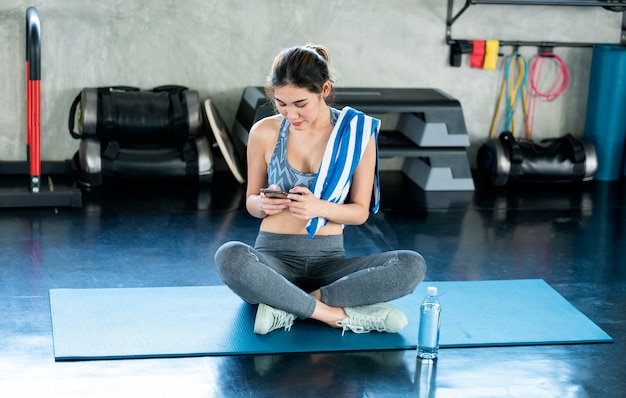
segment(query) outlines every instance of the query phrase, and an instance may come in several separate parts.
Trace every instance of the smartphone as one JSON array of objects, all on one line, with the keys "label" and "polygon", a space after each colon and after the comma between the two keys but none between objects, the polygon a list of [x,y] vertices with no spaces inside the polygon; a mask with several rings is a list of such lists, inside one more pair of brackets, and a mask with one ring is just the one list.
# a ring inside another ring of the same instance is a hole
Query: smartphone
[{"label": "smartphone", "polygon": [[265,194],[266,195],[271,198],[285,198],[288,194],[288,192],[280,190],[275,190],[263,188],[259,190],[261,191],[260,192]]}]

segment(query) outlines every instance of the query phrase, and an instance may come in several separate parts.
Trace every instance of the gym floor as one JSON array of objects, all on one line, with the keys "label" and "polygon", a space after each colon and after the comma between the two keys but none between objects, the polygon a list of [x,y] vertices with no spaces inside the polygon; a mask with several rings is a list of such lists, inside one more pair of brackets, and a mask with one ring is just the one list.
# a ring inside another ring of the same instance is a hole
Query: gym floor
[{"label": "gym floor", "polygon": [[405,397],[624,397],[626,386],[626,189],[623,182],[595,182],[563,186],[510,187],[495,189],[479,181],[474,192],[423,193],[398,172],[382,172],[382,211],[362,226],[345,228],[347,253],[353,255],[398,248],[415,249],[428,261],[427,280],[450,281],[542,278],[616,340],[612,343],[443,349],[435,365],[417,362],[415,351],[393,351],[147,359],[70,362],[54,362],[48,293],[50,288],[86,288],[221,285],[212,258],[221,243],[234,239],[253,242],[259,224],[243,208],[244,189],[228,175],[217,173],[209,187],[124,184],[83,192],[82,208],[2,208],[0,216],[0,397],[140,397]]}]

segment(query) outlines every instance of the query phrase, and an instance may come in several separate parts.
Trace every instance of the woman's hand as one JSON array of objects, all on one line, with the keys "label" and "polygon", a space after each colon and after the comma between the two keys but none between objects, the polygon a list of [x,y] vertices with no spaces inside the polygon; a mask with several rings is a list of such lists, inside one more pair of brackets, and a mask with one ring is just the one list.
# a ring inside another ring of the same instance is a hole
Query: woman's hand
[{"label": "woman's hand", "polygon": [[296,219],[308,220],[316,217],[323,216],[325,207],[328,202],[320,199],[313,195],[313,194],[307,187],[294,187],[288,196],[290,201],[288,205],[289,210]]},{"label": "woman's hand", "polygon": [[[270,197],[264,193],[260,193],[261,201],[261,207],[263,211],[266,215],[274,215],[279,213],[288,208],[291,203],[291,199],[286,198],[282,198]],[[283,190],[277,185],[273,184],[268,187],[268,189],[275,190]]]}]

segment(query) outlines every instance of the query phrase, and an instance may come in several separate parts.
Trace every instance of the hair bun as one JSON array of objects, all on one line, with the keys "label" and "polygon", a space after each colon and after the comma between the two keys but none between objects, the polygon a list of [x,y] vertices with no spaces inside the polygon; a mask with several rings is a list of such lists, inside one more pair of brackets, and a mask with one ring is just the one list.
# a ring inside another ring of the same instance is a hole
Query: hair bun
[{"label": "hair bun", "polygon": [[316,44],[308,44],[304,47],[310,49],[311,49],[317,53],[326,63],[330,64],[330,53],[328,49],[325,46]]}]

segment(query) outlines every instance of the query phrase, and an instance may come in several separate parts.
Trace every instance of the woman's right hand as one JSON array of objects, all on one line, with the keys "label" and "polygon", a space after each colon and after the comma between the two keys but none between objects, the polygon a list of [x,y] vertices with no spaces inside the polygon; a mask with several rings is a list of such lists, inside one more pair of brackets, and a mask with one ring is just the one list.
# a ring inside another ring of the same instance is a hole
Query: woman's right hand
[{"label": "woman's right hand", "polygon": [[[277,214],[281,212],[287,208],[291,202],[291,199],[270,197],[263,193],[260,193],[259,195],[261,199],[261,207],[263,211],[266,215],[273,215]],[[273,184],[267,188],[273,190],[281,190],[280,186]]]}]

